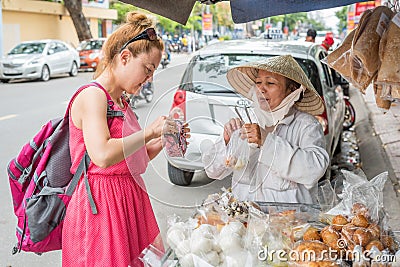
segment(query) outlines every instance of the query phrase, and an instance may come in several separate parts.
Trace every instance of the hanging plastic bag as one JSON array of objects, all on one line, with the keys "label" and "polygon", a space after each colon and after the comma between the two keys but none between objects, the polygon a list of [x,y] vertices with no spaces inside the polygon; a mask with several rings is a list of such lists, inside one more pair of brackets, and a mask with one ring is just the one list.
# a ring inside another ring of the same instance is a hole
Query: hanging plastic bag
[{"label": "hanging plastic bag", "polygon": [[387,29],[389,23],[394,14],[387,6],[380,6],[370,11],[365,11],[355,32],[352,44],[351,55],[352,60],[351,69],[351,76],[353,85],[360,89],[364,93],[366,89],[376,75],[380,66],[379,49],[380,41],[382,36]]}]

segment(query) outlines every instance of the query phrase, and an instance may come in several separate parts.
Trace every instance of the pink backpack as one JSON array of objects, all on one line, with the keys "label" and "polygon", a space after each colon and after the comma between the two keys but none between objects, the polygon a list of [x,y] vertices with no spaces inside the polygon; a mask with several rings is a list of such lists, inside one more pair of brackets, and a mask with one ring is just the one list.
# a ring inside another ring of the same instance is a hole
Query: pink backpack
[{"label": "pink backpack", "polygon": [[111,108],[113,104],[110,96],[101,85],[94,82],[78,89],[71,99],[64,117],[51,120],[45,124],[29,143],[25,144],[17,157],[11,160],[7,168],[14,208],[14,212],[18,220],[16,230],[16,234],[18,242],[14,247],[12,253],[14,254],[21,251],[40,253],[61,249],[61,242],[63,222],[68,204],[74,190],[83,173],[93,215],[98,213],[92,197],[86,175],[90,160],[86,151],[74,175],[70,173],[71,163],[69,144],[69,112],[73,99],[84,89],[90,86],[100,87],[106,93],[108,104],[107,117],[110,118],[123,115],[122,111],[116,111]]}]

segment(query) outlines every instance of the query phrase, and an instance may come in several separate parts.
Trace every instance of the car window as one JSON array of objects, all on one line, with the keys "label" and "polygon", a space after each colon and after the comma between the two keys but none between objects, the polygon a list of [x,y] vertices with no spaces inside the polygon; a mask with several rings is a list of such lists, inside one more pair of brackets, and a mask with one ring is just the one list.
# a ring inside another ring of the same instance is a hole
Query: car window
[{"label": "car window", "polygon": [[321,81],[319,74],[317,65],[312,60],[295,58],[295,59],[306,74],[307,76],[310,80],[316,90],[321,96],[323,95]]},{"label": "car window", "polygon": [[[231,92],[233,93],[230,85],[226,78],[227,71],[232,68],[250,62],[259,61],[273,55],[237,54],[219,54],[217,55],[212,55],[203,57],[199,56],[194,57],[190,62],[185,72],[181,82],[181,88],[190,91],[194,91],[205,94],[210,93],[226,93]],[[296,59],[297,61],[309,78],[318,92],[322,95],[322,90],[321,83],[317,67],[313,61],[305,59]],[[217,86],[212,86],[216,84]]]},{"label": "car window", "polygon": [[46,43],[22,43],[18,45],[9,52],[10,55],[15,54],[41,54],[43,51],[46,45]]},{"label": "car window", "polygon": [[[320,65],[322,65],[324,76],[326,83],[328,86],[329,87],[333,87],[333,83],[332,74],[329,67],[325,64],[323,63]],[[319,59],[321,60],[325,58],[327,55],[327,53],[323,51],[319,54]]]},{"label": "car window", "polygon": [[56,46],[56,52],[60,52],[68,50],[68,49],[65,45],[61,43],[57,43]]}]

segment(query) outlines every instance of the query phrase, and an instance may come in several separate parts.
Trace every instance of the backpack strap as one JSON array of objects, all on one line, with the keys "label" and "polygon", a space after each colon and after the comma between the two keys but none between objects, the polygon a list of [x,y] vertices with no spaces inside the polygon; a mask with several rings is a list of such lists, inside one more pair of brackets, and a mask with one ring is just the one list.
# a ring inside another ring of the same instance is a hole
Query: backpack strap
[{"label": "backpack strap", "polygon": [[[98,214],[97,209],[93,198],[88,180],[87,172],[88,172],[89,165],[91,160],[86,150],[71,181],[66,191],[66,195],[72,196],[73,193],[77,185],[82,174],[84,175],[84,180],[89,202],[91,208],[92,214]],[[108,92],[97,82],[94,81],[90,83],[79,88],[72,97],[70,101],[66,112],[65,117],[69,116],[69,111],[71,107],[73,101],[78,94],[83,90],[88,87],[93,86],[97,87],[103,90],[107,98],[107,111],[108,125],[110,128],[110,119],[116,117],[124,117],[124,113],[121,111],[113,109],[114,102]]]},{"label": "backpack strap", "polygon": [[75,98],[80,92],[89,87],[94,86],[101,89],[105,93],[107,100],[107,117],[123,117],[124,115],[122,111],[114,110],[113,110],[112,106],[113,108],[114,103],[111,97],[107,91],[102,85],[95,81],[92,81],[91,83],[81,86],[74,94],[71,98],[64,116],[65,118],[69,116],[69,111]]}]

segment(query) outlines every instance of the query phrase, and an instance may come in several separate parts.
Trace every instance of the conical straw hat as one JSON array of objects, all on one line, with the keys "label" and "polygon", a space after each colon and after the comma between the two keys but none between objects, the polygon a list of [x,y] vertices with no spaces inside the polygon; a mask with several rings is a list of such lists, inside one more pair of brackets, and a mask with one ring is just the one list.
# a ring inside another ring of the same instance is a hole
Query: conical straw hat
[{"label": "conical straw hat", "polygon": [[325,106],[320,96],[300,66],[291,55],[279,56],[271,57],[261,61],[250,63],[230,69],[227,74],[227,78],[232,87],[239,93],[247,98],[251,99],[249,91],[255,85],[255,81],[257,76],[258,70],[266,70],[286,77],[302,85],[305,89],[303,97],[295,103],[296,107],[300,110],[308,113],[312,115],[319,115],[323,113],[325,109]]}]

